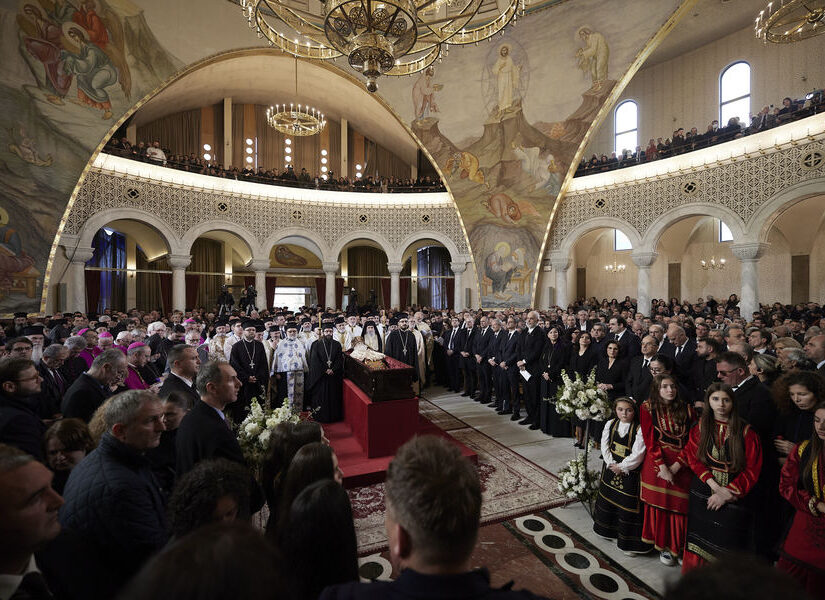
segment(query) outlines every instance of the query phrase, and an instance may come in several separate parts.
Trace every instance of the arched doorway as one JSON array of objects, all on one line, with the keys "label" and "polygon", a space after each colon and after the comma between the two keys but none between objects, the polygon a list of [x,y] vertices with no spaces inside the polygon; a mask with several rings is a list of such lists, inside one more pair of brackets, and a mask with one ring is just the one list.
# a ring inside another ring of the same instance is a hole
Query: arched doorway
[{"label": "arched doorway", "polygon": [[[371,297],[375,299],[375,304],[379,306],[390,306],[391,302],[390,276],[387,252],[379,243],[372,240],[359,238],[346,244],[339,255],[341,277],[336,279],[336,288],[335,293],[336,305],[345,310],[349,307],[351,289],[355,290],[359,306],[369,305]],[[409,297],[409,278],[406,279],[406,286],[402,277],[400,292],[400,306],[407,306]]]},{"label": "arched doorway", "polygon": [[581,299],[595,296],[599,300],[616,298],[620,300],[627,296],[635,297],[638,276],[637,269],[631,258],[633,248],[628,236],[619,229],[601,227],[592,230],[579,237],[573,246],[571,254],[575,280],[575,293],[570,297]]},{"label": "arched doorway", "polygon": [[451,252],[441,243],[432,239],[421,239],[413,243],[405,249],[402,259],[403,267],[401,277],[403,282],[407,276],[410,281],[410,293],[409,304],[421,307],[425,306],[437,310],[451,308],[454,303],[454,277],[450,268]]}]

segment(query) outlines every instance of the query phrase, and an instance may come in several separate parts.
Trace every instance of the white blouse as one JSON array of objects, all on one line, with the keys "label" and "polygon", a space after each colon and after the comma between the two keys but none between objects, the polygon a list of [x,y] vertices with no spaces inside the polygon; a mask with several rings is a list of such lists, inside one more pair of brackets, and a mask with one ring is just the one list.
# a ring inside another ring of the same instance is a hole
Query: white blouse
[{"label": "white blouse", "polygon": [[[637,468],[643,462],[646,450],[646,447],[640,430],[637,433],[630,453],[619,465],[623,472],[627,473]],[[606,423],[602,433],[601,446],[601,451],[606,467],[616,463],[612,456],[610,449],[610,432],[615,418],[610,420]],[[617,433],[621,436],[626,436],[633,423],[623,423],[619,422]]]}]

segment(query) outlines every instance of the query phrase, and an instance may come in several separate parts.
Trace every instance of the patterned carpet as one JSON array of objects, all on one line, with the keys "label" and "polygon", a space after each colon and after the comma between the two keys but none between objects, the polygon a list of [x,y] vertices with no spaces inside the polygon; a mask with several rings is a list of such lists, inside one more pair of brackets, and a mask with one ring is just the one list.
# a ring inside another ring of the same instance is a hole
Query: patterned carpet
[{"label": "patterned carpet", "polygon": [[[483,525],[517,517],[565,504],[565,498],[556,490],[558,478],[425,400],[420,400],[420,413],[453,437],[477,453],[479,474],[482,482],[483,497],[481,521]],[[361,556],[386,549],[386,534],[384,528],[384,487],[382,483],[349,490]]]}]

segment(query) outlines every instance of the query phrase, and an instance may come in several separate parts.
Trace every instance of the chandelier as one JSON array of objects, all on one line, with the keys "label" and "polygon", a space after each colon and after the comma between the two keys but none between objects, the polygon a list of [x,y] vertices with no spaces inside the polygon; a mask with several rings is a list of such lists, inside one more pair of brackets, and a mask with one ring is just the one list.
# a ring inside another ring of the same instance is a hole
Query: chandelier
[{"label": "chandelier", "polygon": [[[320,133],[325,127],[326,121],[323,113],[306,105],[291,103],[289,104],[277,104],[268,108],[266,112],[266,119],[268,124],[275,129],[287,135],[294,136],[310,136]],[[298,96],[298,66],[296,57],[295,64],[295,95]]]},{"label": "chandelier", "polygon": [[517,18],[517,13],[524,14],[524,0],[323,0],[317,3],[301,3],[296,0],[239,0],[244,16],[260,38],[266,38],[269,44],[297,57],[324,60],[347,56],[350,67],[364,75],[368,92],[377,91],[377,78],[382,75],[403,76],[421,71],[448,54],[448,45],[466,45],[489,39]]},{"label": "chandelier", "polygon": [[722,258],[717,260],[713,255],[709,261],[705,260],[704,259],[700,260],[700,266],[705,270],[723,270],[726,265],[726,259]]},{"label": "chandelier", "polygon": [[607,273],[614,274],[622,273],[626,270],[626,266],[623,264],[618,264],[614,261],[612,264],[604,265],[604,269]]},{"label": "chandelier", "polygon": [[776,43],[790,43],[810,38],[825,32],[825,0],[775,0],[767,5],[758,15],[755,20],[755,34],[757,38]]}]

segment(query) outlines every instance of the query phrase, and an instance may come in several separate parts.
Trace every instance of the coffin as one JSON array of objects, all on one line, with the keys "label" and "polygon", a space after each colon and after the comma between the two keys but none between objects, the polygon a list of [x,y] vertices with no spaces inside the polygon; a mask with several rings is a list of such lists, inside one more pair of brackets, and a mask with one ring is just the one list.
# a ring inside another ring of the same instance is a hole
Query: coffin
[{"label": "coffin", "polygon": [[415,394],[412,387],[415,372],[414,368],[387,356],[379,361],[372,361],[362,362],[344,353],[344,376],[355,384],[374,402],[414,398]]}]

